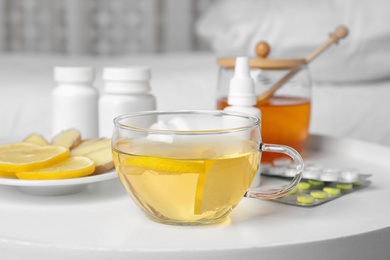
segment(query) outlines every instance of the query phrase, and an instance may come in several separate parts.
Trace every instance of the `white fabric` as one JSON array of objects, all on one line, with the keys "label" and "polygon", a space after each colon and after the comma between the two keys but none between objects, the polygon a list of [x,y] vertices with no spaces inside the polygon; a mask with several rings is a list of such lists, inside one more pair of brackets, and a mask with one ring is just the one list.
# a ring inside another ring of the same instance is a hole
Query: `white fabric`
[{"label": "white fabric", "polygon": [[[59,56],[20,56],[12,55],[0,57],[0,139],[11,139],[15,140],[23,138],[32,132],[38,132],[44,134],[46,138],[51,138],[51,92],[54,87],[53,74],[53,67],[59,65],[66,66],[94,66],[97,70],[98,77],[96,84],[100,91],[102,87],[101,73],[104,66],[118,66],[133,65],[150,66],[152,73],[152,93],[157,97],[157,108],[161,110],[182,109],[214,109],[216,104],[216,90],[218,75],[218,69],[215,55],[208,53],[178,54],[164,55],[129,56],[118,58],[66,58]],[[333,136],[357,139],[373,142],[390,146],[390,103],[388,99],[390,95],[390,81],[351,83],[346,84],[316,83],[313,88],[312,103],[312,111],[310,132]]]},{"label": "white fabric", "polygon": [[337,46],[332,46],[311,63],[312,77],[317,81],[350,81],[373,80],[390,78],[390,0],[319,0],[315,1],[309,0],[225,0],[219,1],[205,12],[197,22],[197,32],[209,42],[215,52],[222,56],[242,54],[254,54],[255,47],[258,42],[264,40],[270,44],[271,50],[270,58],[303,57],[307,56],[326,41],[329,33],[334,31],[338,25],[346,25],[351,33]]}]

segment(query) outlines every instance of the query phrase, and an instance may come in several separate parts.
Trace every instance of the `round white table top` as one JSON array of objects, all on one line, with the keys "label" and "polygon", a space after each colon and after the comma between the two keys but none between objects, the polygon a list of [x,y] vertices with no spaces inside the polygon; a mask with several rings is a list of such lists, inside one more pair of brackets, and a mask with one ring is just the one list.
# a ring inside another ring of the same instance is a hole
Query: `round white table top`
[{"label": "round white table top", "polygon": [[156,258],[163,259],[257,259],[263,255],[267,259],[308,259],[315,256],[315,259],[387,259],[390,254],[390,207],[388,207],[390,195],[390,148],[355,141],[317,136],[311,136],[308,148],[303,154],[304,160],[327,165],[358,168],[363,172],[372,174],[370,186],[319,206],[307,208],[282,204],[269,201],[244,198],[237,208],[232,212],[229,219],[222,224],[205,226],[170,226],[152,222],[137,208],[117,179],[90,184],[86,190],[75,194],[60,196],[36,196],[23,193],[15,187],[0,186],[0,259],[7,259],[152,259]]}]

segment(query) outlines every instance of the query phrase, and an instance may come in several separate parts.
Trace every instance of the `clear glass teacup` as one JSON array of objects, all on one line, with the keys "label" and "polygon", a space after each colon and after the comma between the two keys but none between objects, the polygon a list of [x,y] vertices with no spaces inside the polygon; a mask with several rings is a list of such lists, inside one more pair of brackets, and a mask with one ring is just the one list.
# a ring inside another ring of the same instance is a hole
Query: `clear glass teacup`
[{"label": "clear glass teacup", "polygon": [[[223,221],[228,215],[244,197],[269,199],[283,196],[294,188],[300,181],[303,168],[303,162],[301,156],[292,148],[285,146],[262,143],[260,129],[260,120],[256,117],[244,114],[220,111],[202,111],[149,111],[120,116],[114,119],[114,128],[112,142],[114,163],[120,179],[129,194],[135,202],[146,214],[149,218],[160,223],[180,225],[189,225],[210,224]],[[260,161],[262,152],[273,152],[286,154],[292,158],[295,164],[296,175],[289,184],[277,190],[262,191],[254,190],[250,188],[255,176],[259,174]]]}]

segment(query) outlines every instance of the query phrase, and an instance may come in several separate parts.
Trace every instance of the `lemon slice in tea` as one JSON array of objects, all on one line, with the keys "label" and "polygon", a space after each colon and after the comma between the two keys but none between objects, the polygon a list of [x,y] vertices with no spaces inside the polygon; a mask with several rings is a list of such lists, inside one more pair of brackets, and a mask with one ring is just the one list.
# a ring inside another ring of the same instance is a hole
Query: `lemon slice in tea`
[{"label": "lemon slice in tea", "polygon": [[259,159],[257,151],[254,153],[247,153],[234,157],[221,158],[214,160],[212,167],[208,170],[206,174],[199,176],[194,209],[195,214],[202,214],[208,211],[212,212],[220,210],[224,208],[232,208],[239,202],[249,187],[256,173]]},{"label": "lemon slice in tea", "polygon": [[63,179],[83,177],[90,175],[94,172],[95,168],[95,162],[89,158],[82,156],[77,156],[73,157],[70,157],[64,161],[59,163],[39,170],[24,172],[19,172],[15,174],[19,179],[34,180],[48,180]]},{"label": "lemon slice in tea", "polygon": [[180,159],[162,158],[143,156],[138,156],[134,157],[130,157],[125,160],[122,164],[122,166],[130,166],[148,169],[150,170],[169,173],[178,173],[176,174],[185,173],[200,173],[205,171],[205,165],[203,161],[189,160]]},{"label": "lemon slice in tea", "polygon": [[62,161],[69,157],[69,151],[67,148],[58,146],[35,146],[31,148],[8,150],[4,150],[0,151],[0,171],[7,172],[13,172],[30,171],[44,168],[52,165]]},{"label": "lemon slice in tea", "polygon": [[142,156],[132,156],[125,159],[121,162],[119,170],[121,180],[132,197],[142,205],[147,205],[155,211],[169,219],[183,220],[194,220],[200,217],[194,215],[194,206],[197,193],[200,197],[203,190],[203,176],[207,171],[208,167],[204,160],[175,159],[169,158]]}]

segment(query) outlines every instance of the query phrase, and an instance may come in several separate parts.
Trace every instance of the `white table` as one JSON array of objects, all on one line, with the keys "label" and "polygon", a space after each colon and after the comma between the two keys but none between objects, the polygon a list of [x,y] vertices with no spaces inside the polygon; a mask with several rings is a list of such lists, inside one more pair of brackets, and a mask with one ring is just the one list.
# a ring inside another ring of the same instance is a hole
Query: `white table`
[{"label": "white table", "polygon": [[117,179],[90,185],[87,191],[71,195],[52,197],[44,197],[27,195],[12,187],[0,187],[0,259],[111,259],[270,259],[389,259],[390,247],[390,149],[376,145],[354,141],[315,136],[311,136],[309,147],[303,155],[305,160],[330,165],[360,168],[364,172],[373,174],[369,187],[316,207],[305,208],[245,198],[232,213],[229,220],[222,224],[209,226],[193,227],[172,226],[155,223],[146,218],[127,195]]}]

